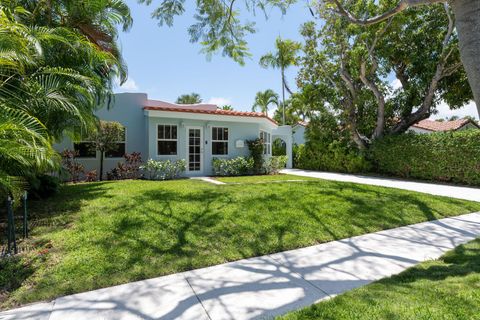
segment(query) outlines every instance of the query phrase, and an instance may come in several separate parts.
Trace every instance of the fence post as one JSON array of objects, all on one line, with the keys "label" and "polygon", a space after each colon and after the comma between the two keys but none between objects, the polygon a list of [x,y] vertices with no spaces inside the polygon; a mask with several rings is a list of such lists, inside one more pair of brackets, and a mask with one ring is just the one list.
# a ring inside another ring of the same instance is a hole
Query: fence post
[{"label": "fence post", "polygon": [[8,225],[8,254],[11,254],[11,245],[13,241],[13,246],[14,254],[18,253],[17,249],[15,231],[15,226],[13,210],[13,199],[9,196],[8,195],[7,201],[7,205]]},{"label": "fence post", "polygon": [[28,194],[25,190],[22,198],[23,200],[23,236],[24,238],[28,238],[28,222],[27,203],[27,198]]}]

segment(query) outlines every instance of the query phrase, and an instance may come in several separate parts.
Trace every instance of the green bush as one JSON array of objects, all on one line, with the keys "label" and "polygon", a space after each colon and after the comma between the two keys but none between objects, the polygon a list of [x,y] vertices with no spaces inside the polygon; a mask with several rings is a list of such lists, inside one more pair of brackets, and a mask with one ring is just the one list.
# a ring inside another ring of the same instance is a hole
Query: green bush
[{"label": "green bush", "polygon": [[253,158],[249,157],[248,158],[242,157],[237,157],[232,159],[228,159],[214,158],[212,162],[213,170],[214,175],[221,176],[234,176],[245,175],[250,174],[253,170],[254,166],[254,162]]},{"label": "green bush", "polygon": [[43,174],[39,175],[31,176],[27,178],[28,186],[28,190],[29,198],[36,199],[45,199],[53,196],[58,193],[60,184],[60,178],[49,175]]},{"label": "green bush", "polygon": [[288,157],[286,156],[273,156],[265,160],[264,165],[264,172],[267,174],[278,174],[280,170],[285,168],[287,163]]},{"label": "green bush", "polygon": [[144,173],[144,178],[151,180],[168,180],[178,178],[186,169],[186,160],[183,159],[174,161],[167,160],[165,161],[158,161],[150,159],[146,164],[139,167]]},{"label": "green bush", "polygon": [[351,135],[347,128],[339,125],[335,115],[323,111],[323,113],[311,121],[306,130],[306,144],[295,147],[294,154],[294,164],[296,168],[315,170],[352,173],[367,172],[370,168],[370,164],[365,157],[351,141]]},{"label": "green bush", "polygon": [[467,130],[469,131],[450,132],[427,134],[406,134],[395,136],[390,136],[376,142],[371,146],[370,155],[377,172],[408,178],[414,178],[475,185],[480,185],[480,130]]},{"label": "green bush", "polygon": [[254,168],[253,166],[254,173],[258,174],[262,173],[264,162],[264,156],[263,158],[264,150],[264,142],[262,139],[258,138],[254,140],[248,140],[246,141],[250,152],[251,157],[253,158],[254,164]]}]

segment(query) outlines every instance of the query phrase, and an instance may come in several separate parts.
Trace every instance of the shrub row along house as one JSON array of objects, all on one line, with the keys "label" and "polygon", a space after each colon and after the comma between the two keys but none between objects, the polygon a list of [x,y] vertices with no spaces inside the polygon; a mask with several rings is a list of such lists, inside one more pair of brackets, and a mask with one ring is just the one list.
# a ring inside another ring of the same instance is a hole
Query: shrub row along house
[{"label": "shrub row along house", "polygon": [[[101,120],[118,122],[124,126],[124,138],[117,142],[118,146],[116,150],[105,154],[105,171],[114,168],[118,162],[122,161],[124,153],[140,152],[143,159],[166,160],[186,160],[186,176],[212,175],[212,161],[216,158],[231,159],[239,156],[248,157],[249,151],[246,141],[259,138],[263,139],[265,157],[270,157],[272,152],[272,141],[278,137],[286,143],[288,160],[287,167],[292,167],[292,130],[290,126],[280,126],[272,119],[260,112],[248,112],[219,109],[216,105],[208,104],[183,105],[148,99],[147,93],[122,93],[115,95],[113,105],[108,108],[104,107],[97,111],[97,115]],[[55,146],[57,151],[72,150],[78,151],[77,160],[88,170],[98,170],[100,153],[91,147],[91,141],[73,141],[67,138]]]}]

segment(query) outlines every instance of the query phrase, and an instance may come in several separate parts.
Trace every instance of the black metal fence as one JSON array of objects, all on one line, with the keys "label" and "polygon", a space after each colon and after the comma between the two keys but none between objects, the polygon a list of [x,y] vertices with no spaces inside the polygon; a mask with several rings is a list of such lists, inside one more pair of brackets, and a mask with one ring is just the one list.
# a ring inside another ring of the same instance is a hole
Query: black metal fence
[{"label": "black metal fence", "polygon": [[[1,210],[2,214],[2,217],[0,221],[0,230],[2,235],[5,235],[0,242],[1,246],[1,256],[16,254],[20,251],[17,243],[18,237],[25,239],[29,237],[28,214],[28,210],[27,201],[28,195],[25,191],[21,198],[21,205],[17,206],[15,204],[15,200],[9,196],[5,201],[5,210]],[[22,228],[19,230],[19,225]]]}]

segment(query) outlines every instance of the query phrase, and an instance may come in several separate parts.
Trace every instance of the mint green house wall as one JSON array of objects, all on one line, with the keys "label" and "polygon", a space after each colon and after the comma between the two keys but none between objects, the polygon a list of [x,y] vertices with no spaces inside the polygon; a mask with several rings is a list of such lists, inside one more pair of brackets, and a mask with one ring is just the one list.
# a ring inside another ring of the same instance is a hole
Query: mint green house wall
[{"label": "mint green house wall", "polygon": [[[156,160],[168,160],[187,159],[187,131],[189,127],[200,127],[203,131],[203,171],[187,173],[188,176],[201,175],[212,175],[212,162],[213,158],[226,158],[228,159],[240,156],[249,156],[249,151],[245,140],[254,140],[259,137],[260,129],[261,125],[254,123],[242,123],[219,121],[184,119],[173,119],[158,117],[148,117],[148,158]],[[177,155],[158,155],[157,148],[157,128],[159,124],[172,125],[177,125]],[[223,127],[229,129],[228,151],[228,155],[212,155],[212,127]],[[235,142],[239,140],[244,141],[244,147],[237,147]]]},{"label": "mint green house wall", "polygon": [[[97,111],[96,115],[102,120],[120,122],[126,129],[126,153],[140,152],[144,161],[149,159],[160,160],[169,160],[187,159],[187,129],[192,126],[202,128],[203,134],[202,142],[203,146],[203,170],[199,172],[187,172],[185,176],[206,175],[212,175],[212,161],[214,157],[223,158],[233,158],[239,156],[248,156],[249,152],[246,141],[258,138],[261,130],[272,133],[279,127],[265,118],[230,116],[181,112],[157,111],[143,110],[148,100],[147,94],[139,93],[122,93],[116,95],[110,108],[105,107]],[[172,156],[158,155],[157,148],[157,128],[159,124],[177,125],[177,155]],[[212,127],[224,127],[229,128],[228,155],[212,156]],[[98,152],[95,158],[82,158],[78,161],[83,164],[86,171],[99,170],[100,156]],[[115,167],[124,158],[105,158],[104,163],[104,173]],[[60,152],[66,149],[73,150],[73,141],[65,139],[54,146]]]},{"label": "mint green house wall", "polygon": [[[143,109],[143,105],[147,99],[147,94],[137,93],[122,93],[114,95],[110,108],[104,107],[96,111],[96,115],[102,120],[109,121],[116,121],[122,124],[126,129],[126,153],[139,152],[142,154],[142,158],[145,160],[147,156],[147,142],[146,119]],[[98,152],[95,158],[82,158],[78,160],[84,166],[86,171],[96,170],[99,171],[99,162],[100,156]],[[53,146],[59,153],[66,149],[73,150],[73,143],[70,139],[66,138]],[[123,161],[123,158],[104,158],[104,173],[115,167],[117,163]]]}]

